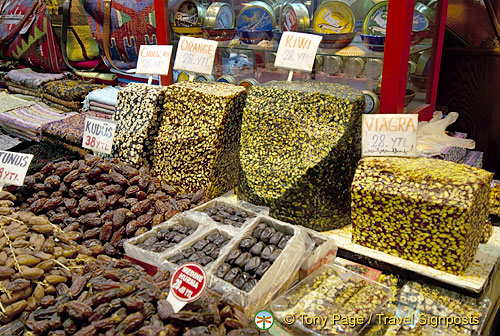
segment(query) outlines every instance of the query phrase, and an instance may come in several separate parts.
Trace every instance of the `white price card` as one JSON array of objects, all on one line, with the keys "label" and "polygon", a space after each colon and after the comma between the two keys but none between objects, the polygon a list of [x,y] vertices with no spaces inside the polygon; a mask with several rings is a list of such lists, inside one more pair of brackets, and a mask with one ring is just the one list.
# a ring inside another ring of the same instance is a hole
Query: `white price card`
[{"label": "white price card", "polygon": [[181,36],[178,45],[174,65],[174,69],[203,74],[212,74],[213,65],[218,42],[199,38]]},{"label": "white price card", "polygon": [[0,151],[0,191],[4,184],[20,186],[24,185],[24,180],[31,161],[34,155],[28,154],[20,153],[4,151]]},{"label": "white price card", "polygon": [[287,31],[283,33],[280,41],[275,62],[275,67],[284,68],[293,70],[306,71],[311,72],[313,67],[318,47],[322,39],[322,36],[303,33],[291,32]]},{"label": "white price card", "polygon": [[172,50],[172,45],[141,45],[140,47],[138,60],[137,65],[136,73],[141,74],[149,74],[168,75],[171,58]]},{"label": "white price card", "polygon": [[85,120],[84,135],[83,133],[82,147],[93,150],[95,152],[100,152],[102,153],[111,154],[114,136],[116,128],[116,121],[109,120],[96,117],[87,116]]},{"label": "white price card", "polygon": [[364,114],[362,125],[362,156],[416,156],[418,114]]}]

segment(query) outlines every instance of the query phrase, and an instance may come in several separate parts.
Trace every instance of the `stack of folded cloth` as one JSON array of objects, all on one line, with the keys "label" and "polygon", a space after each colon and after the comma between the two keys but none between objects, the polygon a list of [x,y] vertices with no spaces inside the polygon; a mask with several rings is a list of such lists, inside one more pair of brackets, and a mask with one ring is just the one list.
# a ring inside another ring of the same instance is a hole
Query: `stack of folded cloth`
[{"label": "stack of folded cloth", "polygon": [[[117,75],[118,79],[118,85],[124,87],[122,86],[126,86],[130,83],[148,83],[149,75],[141,74],[137,74],[135,73],[136,69],[131,69],[126,71],[126,73],[121,71],[118,71],[114,69],[110,69],[111,72]],[[156,75],[153,75],[153,79],[152,84],[155,85],[159,85],[160,76]]]},{"label": "stack of folded cloth", "polygon": [[105,118],[110,118],[113,116],[117,102],[117,96],[120,88],[111,86],[104,88],[95,90],[89,93],[85,98],[83,105],[83,111],[90,111],[103,114]]},{"label": "stack of folded cloth", "polygon": [[64,146],[72,150],[81,150],[84,128],[85,119],[87,116],[102,117],[102,114],[89,111],[74,115],[66,119],[55,121],[47,124],[42,127],[41,132],[43,140]]},{"label": "stack of folded cloth", "polygon": [[90,84],[83,81],[69,80],[60,80],[47,83],[42,86],[42,91],[43,101],[49,105],[64,111],[78,111],[82,109],[84,100],[86,95],[94,90],[106,87],[106,85],[98,84]]},{"label": "stack of folded cloth", "polygon": [[4,91],[0,93],[0,113],[1,113],[17,108],[21,107],[25,107],[33,104],[35,102],[32,102],[16,97]]},{"label": "stack of folded cloth", "polygon": [[64,79],[68,73],[42,73],[36,72],[29,68],[23,68],[9,71],[6,76],[7,81],[6,83],[9,90],[13,92],[34,96],[38,97],[41,86],[48,82],[53,81]]},{"label": "stack of folded cloth", "polygon": [[63,114],[58,112],[44,104],[40,103],[36,103],[28,106],[19,107],[6,112],[0,113],[0,125],[9,133],[24,139],[40,141],[40,131],[43,125],[55,121],[61,120],[67,118],[73,114]]}]

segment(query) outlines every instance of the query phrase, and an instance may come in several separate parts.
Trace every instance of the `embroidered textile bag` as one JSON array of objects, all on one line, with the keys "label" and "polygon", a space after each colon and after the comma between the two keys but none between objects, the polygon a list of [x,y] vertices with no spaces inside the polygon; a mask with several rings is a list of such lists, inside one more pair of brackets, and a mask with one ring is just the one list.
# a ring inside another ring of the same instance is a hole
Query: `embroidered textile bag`
[{"label": "embroidered textile bag", "polygon": [[93,36],[88,23],[82,3],[78,0],[44,0],[47,5],[53,27],[60,44],[66,63],[73,62],[81,62],[100,58],[99,49],[98,45]]},{"label": "embroidered textile bag", "polygon": [[49,18],[46,6],[41,0],[0,0],[0,59],[13,60],[17,60],[29,63],[32,67],[52,72],[60,72],[64,67],[64,63],[60,49],[51,24]]},{"label": "embroidered textile bag", "polygon": [[106,64],[120,70],[134,68],[136,67],[140,45],[151,44],[156,44],[156,27],[154,9],[154,0],[144,0],[140,1],[132,0],[81,0],[84,4],[84,8],[87,15],[88,22],[94,37],[98,42],[101,50],[101,54],[105,60]]}]

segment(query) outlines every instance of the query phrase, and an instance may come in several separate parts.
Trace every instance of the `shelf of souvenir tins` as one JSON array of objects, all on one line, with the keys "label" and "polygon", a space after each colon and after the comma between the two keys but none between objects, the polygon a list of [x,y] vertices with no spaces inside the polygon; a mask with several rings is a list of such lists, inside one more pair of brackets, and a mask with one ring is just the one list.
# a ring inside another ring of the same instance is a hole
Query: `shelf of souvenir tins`
[{"label": "shelf of souvenir tins", "polygon": [[[434,110],[445,21],[440,19],[446,16],[447,0],[390,1],[368,0],[266,0],[253,1],[233,0],[215,1],[201,0],[172,0],[169,4],[172,45],[182,34],[219,41],[213,76],[200,76],[198,80],[216,80],[243,85],[247,87],[272,80],[285,80],[288,72],[273,67],[277,47],[283,31],[295,31],[321,35],[323,39],[318,50],[316,63],[312,74],[296,73],[294,79],[327,81],[341,83],[371,92],[367,100],[371,112],[376,112],[376,101],[380,97],[380,113],[419,113],[422,120],[429,118]],[[180,74],[180,81],[188,77],[184,74]],[[160,41],[163,33],[158,31]]]}]

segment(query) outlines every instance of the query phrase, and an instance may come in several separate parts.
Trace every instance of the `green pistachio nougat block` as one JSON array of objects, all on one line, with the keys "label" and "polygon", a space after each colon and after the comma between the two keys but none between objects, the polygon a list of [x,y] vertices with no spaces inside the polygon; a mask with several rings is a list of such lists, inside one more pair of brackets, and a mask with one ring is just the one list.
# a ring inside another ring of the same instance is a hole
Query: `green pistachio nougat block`
[{"label": "green pistachio nougat block", "polygon": [[210,198],[218,196],[235,187],[237,182],[239,145],[242,113],[247,91],[242,87],[223,83],[201,82],[180,82],[166,87],[164,106],[165,111],[158,135],[153,146],[153,172],[159,176],[160,180],[177,188],[182,192],[189,193],[204,189]]},{"label": "green pistachio nougat block", "polygon": [[359,163],[352,185],[351,203],[353,228],[352,242],[444,271],[457,274],[465,270],[470,264],[474,257],[482,236],[482,229],[488,215],[488,199],[492,174],[484,170],[441,160],[421,158],[364,158]]},{"label": "green pistachio nougat block", "polygon": [[308,82],[273,82],[250,88],[244,111],[241,132],[240,173],[238,193],[239,197],[255,204],[268,206],[272,216],[284,221],[309,227],[321,231],[331,230],[350,223],[350,186],[360,154],[361,118],[364,107],[364,100],[362,92],[352,88],[336,84],[312,81]]}]

